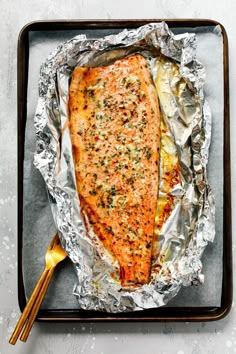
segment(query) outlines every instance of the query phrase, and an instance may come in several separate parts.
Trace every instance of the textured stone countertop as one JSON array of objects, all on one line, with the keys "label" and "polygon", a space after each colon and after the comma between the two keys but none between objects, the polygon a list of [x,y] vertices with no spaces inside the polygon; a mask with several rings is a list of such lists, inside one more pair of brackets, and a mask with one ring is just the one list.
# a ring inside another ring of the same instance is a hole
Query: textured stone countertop
[{"label": "textured stone countertop", "polygon": [[[0,172],[0,305],[0,354],[16,353],[21,354],[51,354],[58,353],[84,354],[91,353],[102,354],[131,353],[140,354],[144,353],[173,354],[199,354],[232,353],[236,352],[236,308],[233,304],[230,314],[224,319],[217,322],[199,323],[85,323],[36,323],[26,344],[19,341],[15,347],[9,345],[8,341],[20,314],[17,296],[17,96],[16,92],[17,40],[19,32],[24,25],[35,20],[69,19],[168,18],[207,18],[216,20],[223,24],[227,31],[229,43],[230,93],[231,139],[232,206],[232,216],[235,214],[236,192],[236,123],[234,117],[236,110],[236,66],[236,29],[235,24],[236,2],[232,0],[219,1],[201,0],[151,0],[147,1],[135,0],[128,1],[124,0],[117,1],[107,0],[49,1],[45,0],[37,1],[20,0],[13,2],[0,0],[0,39],[1,51],[0,62],[0,151],[1,155]],[[232,220],[233,238],[233,253],[235,253],[234,231],[236,226],[234,216]]]}]

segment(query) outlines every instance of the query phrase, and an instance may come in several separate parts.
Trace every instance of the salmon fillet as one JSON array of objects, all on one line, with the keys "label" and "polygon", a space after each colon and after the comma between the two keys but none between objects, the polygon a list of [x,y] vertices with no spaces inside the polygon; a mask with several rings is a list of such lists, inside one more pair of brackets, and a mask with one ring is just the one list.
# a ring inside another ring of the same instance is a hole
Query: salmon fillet
[{"label": "salmon fillet", "polygon": [[82,214],[87,218],[94,231],[110,254],[117,260],[120,267],[120,282],[123,287],[137,286],[147,283],[149,279],[151,266],[151,255],[158,190],[159,135],[160,115],[157,95],[151,76],[148,63],[143,56],[137,54],[118,60],[111,65],[92,68],[78,67],[73,71],[69,92],[70,130],[72,144],[78,194],[80,200]]}]

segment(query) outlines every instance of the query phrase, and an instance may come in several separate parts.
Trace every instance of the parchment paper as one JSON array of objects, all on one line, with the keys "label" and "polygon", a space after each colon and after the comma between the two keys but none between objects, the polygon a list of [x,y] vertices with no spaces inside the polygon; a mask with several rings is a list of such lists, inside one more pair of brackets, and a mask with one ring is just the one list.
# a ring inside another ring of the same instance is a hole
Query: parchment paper
[{"label": "parchment paper", "polygon": [[[214,243],[207,246],[202,258],[205,283],[198,286],[183,288],[178,294],[167,306],[191,306],[195,307],[208,306],[220,306],[221,300],[223,259],[222,261],[223,231],[223,124],[224,120],[223,109],[224,104],[223,93],[223,40],[219,28],[211,27],[170,29],[175,33],[192,32],[197,33],[198,44],[197,57],[205,66],[207,74],[205,89],[205,94],[212,111],[212,139],[208,170],[209,181],[214,192],[216,205],[216,235]],[[31,32],[30,35],[27,115],[25,139],[24,174],[24,202],[23,239],[23,277],[27,297],[30,295],[44,267],[44,257],[48,244],[56,231],[47,197],[44,181],[39,172],[33,165],[33,156],[35,149],[35,136],[33,123],[35,111],[38,99],[38,82],[40,65],[56,46],[78,34],[85,33],[88,37],[93,38],[111,34],[110,30],[82,30],[76,31]],[[73,294],[73,288],[77,279],[72,265],[69,260],[58,266],[42,306],[46,309],[77,309],[77,301]],[[121,30],[115,29],[112,33],[116,33]]]}]

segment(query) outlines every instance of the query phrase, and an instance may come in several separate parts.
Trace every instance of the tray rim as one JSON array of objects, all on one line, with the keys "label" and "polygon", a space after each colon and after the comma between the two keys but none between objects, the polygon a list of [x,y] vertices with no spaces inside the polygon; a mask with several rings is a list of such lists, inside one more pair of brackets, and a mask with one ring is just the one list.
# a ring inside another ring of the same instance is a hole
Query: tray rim
[{"label": "tray rim", "polygon": [[[198,321],[212,321],[224,318],[230,311],[232,304],[233,291],[232,262],[232,237],[231,214],[231,193],[230,160],[230,143],[229,100],[229,71],[228,48],[228,40],[226,31],[223,25],[217,21],[209,19],[193,19],[116,19],[108,20],[104,19],[68,20],[42,20],[30,22],[23,27],[19,34],[18,40],[17,59],[17,93],[18,139],[17,143],[18,149],[18,189],[17,193],[18,213],[18,252],[17,256],[18,260],[18,303],[22,312],[26,304],[26,299],[23,278],[22,266],[23,228],[23,172],[24,150],[24,137],[27,112],[27,94],[28,72],[29,44],[29,32],[34,31],[47,31],[81,29],[124,28],[137,27],[152,22],[159,22],[164,21],[171,27],[187,27],[220,26],[223,38],[224,93],[224,149],[223,153],[224,159],[224,200],[223,205],[224,211],[223,234],[223,273],[221,307],[165,307],[135,312],[120,314],[113,314],[98,312],[75,310],[40,310],[36,320],[41,321],[94,321],[98,322],[133,321],[187,321],[191,322]],[[155,315],[150,314],[155,311]]]}]

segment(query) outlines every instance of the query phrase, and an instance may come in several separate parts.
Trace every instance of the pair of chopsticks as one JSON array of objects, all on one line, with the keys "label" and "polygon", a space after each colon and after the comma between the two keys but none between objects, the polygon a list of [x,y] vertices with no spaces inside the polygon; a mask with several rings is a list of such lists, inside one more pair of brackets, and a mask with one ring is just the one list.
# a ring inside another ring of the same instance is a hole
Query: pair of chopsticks
[{"label": "pair of chopsticks", "polygon": [[38,281],[24,310],[21,316],[9,341],[10,344],[15,344],[21,332],[22,332],[20,339],[21,341],[26,342],[32,327],[48,288],[51,279],[55,269],[56,265],[67,257],[66,253],[62,247],[57,233],[51,242],[48,247],[45,257],[45,268]]}]

